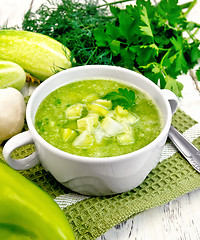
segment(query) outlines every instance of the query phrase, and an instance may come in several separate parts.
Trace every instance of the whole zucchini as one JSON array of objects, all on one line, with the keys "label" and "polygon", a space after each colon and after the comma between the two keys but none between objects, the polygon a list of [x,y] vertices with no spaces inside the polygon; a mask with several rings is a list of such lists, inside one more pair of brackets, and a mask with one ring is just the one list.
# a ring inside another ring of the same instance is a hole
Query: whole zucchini
[{"label": "whole zucchini", "polygon": [[24,70],[32,75],[42,81],[57,72],[71,67],[70,54],[70,50],[64,46],[59,42],[45,35],[38,33],[31,32],[20,30],[0,30],[0,59],[14,62],[21,66]]},{"label": "whole zucchini", "polygon": [[24,86],[26,79],[26,74],[23,69],[22,67],[21,67],[17,64],[9,61],[1,60],[0,61],[0,89],[2,88],[11,87],[15,88],[19,90]]}]

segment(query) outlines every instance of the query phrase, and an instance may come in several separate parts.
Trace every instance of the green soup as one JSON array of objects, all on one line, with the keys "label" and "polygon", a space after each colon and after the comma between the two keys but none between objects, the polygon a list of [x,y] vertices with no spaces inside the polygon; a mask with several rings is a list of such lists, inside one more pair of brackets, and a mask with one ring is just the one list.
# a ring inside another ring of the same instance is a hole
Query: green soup
[{"label": "green soup", "polygon": [[[106,157],[117,156],[133,152],[145,146],[154,140],[161,132],[163,123],[161,114],[155,102],[145,93],[139,89],[123,83],[119,81],[111,80],[95,79],[73,82],[61,87],[50,93],[41,103],[37,111],[35,118],[35,127],[39,134],[49,143],[57,148],[69,153],[82,156],[93,157]],[[107,94],[114,91],[117,92],[119,88],[126,88],[129,90],[134,90],[136,97],[135,104],[129,111],[120,106],[113,108],[111,101],[101,99]]]}]

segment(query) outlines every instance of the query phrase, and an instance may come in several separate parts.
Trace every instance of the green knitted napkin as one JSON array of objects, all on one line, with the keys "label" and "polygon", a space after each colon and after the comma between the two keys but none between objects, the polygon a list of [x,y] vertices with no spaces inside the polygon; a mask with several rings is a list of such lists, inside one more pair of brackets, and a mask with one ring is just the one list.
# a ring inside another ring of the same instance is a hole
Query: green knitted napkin
[{"label": "green knitted napkin", "polygon": [[[66,207],[62,208],[70,224],[74,231],[77,240],[94,240],[101,235],[114,226],[143,211],[166,203],[184,194],[200,187],[200,174],[192,168],[188,162],[177,152],[160,162],[151,172],[142,184],[131,191],[113,196],[99,197],[90,197],[77,201],[73,204],[70,204]],[[61,195],[64,199],[73,194],[70,190],[64,187],[60,184],[47,172],[40,165],[25,171],[20,171],[24,176],[37,184],[45,190],[51,197],[55,199]],[[196,121],[195,121],[179,109],[173,117],[172,124],[182,133],[196,125],[199,126]],[[34,150],[32,145],[29,145],[14,152],[15,158],[27,155]],[[196,147],[200,149],[200,137],[197,137],[193,142]],[[0,157],[2,159],[2,148],[1,146]]]}]

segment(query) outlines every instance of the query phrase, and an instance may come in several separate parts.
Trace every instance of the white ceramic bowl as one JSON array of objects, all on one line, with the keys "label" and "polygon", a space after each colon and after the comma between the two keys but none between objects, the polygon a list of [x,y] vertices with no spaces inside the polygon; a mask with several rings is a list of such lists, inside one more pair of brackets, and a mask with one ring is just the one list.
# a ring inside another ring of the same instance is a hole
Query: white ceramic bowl
[{"label": "white ceramic bowl", "polygon": [[[119,67],[113,66],[91,65],[93,66],[85,66],[75,67],[56,74],[46,80],[36,88],[29,100],[26,112],[26,117],[29,131],[18,134],[9,140],[4,146],[3,153],[5,159],[12,168],[20,170],[27,169],[32,167],[39,163],[57,179],[61,183],[67,187],[81,194],[94,195],[106,195],[115,194],[127,191],[136,187],[142,183],[152,169],[158,164],[162,149],[166,141],[171,123],[172,114],[174,113],[178,105],[178,101],[175,95],[170,91],[166,90],[162,90],[151,81],[142,75],[130,70]],[[158,137],[152,142],[146,146],[134,152],[119,156],[101,158],[85,157],[73,155],[60,150],[47,143],[37,132],[34,126],[34,121],[36,112],[42,100],[52,91],[72,81],[88,79],[91,78],[118,79],[133,85],[142,89],[152,97],[159,107],[164,119],[164,126],[162,131]],[[18,147],[30,143],[34,143],[36,148],[35,152],[27,158],[16,160],[11,158],[12,151]]]}]

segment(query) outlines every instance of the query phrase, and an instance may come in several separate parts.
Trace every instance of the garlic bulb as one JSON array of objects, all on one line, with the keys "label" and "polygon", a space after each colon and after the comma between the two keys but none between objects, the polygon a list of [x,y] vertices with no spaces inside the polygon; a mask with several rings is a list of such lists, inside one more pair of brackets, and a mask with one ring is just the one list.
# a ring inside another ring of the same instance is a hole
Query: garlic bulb
[{"label": "garlic bulb", "polygon": [[13,88],[9,87],[4,89],[0,89],[0,144],[5,140],[6,140],[19,133],[22,129],[24,125],[25,113],[26,107],[23,96],[22,95],[19,91]]}]

